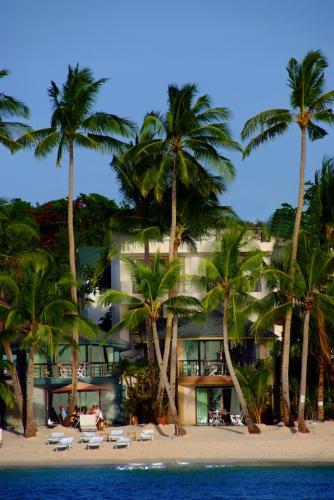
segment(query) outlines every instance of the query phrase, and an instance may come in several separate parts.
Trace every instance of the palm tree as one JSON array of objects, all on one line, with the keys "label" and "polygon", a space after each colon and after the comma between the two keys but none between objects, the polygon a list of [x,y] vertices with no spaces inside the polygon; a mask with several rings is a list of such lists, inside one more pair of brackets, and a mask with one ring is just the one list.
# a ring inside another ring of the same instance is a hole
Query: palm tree
[{"label": "palm tree", "polygon": [[175,288],[180,281],[180,272],[181,268],[179,260],[174,260],[169,263],[165,263],[161,260],[159,252],[153,256],[150,267],[137,263],[129,259],[122,259],[129,264],[141,297],[134,296],[121,291],[113,290],[105,291],[101,296],[101,300],[104,305],[117,302],[129,304],[129,310],[125,313],[122,321],[113,327],[110,333],[120,330],[124,326],[131,329],[143,322],[147,318],[149,319],[156,356],[157,361],[172,413],[175,429],[175,434],[178,435],[182,432],[179,423],[176,405],[163,361],[159,342],[157,326],[157,321],[161,316],[164,308],[172,308],[176,314],[185,315],[189,315],[193,313],[198,313],[200,309],[200,302],[191,297],[183,296],[174,297],[164,300],[164,298],[171,290]]},{"label": "palm tree", "polygon": [[152,168],[148,170],[143,182],[143,189],[148,191],[153,188],[157,199],[161,200],[166,187],[171,186],[171,216],[169,254],[170,262],[175,258],[173,247],[175,238],[177,219],[177,182],[187,185],[192,185],[193,180],[200,176],[205,177],[206,168],[213,168],[226,178],[232,178],[234,173],[232,162],[218,152],[218,148],[223,148],[234,151],[241,151],[238,143],[232,140],[227,121],[230,117],[230,113],[227,108],[212,108],[210,99],[206,94],[196,98],[198,91],[195,84],[187,84],[181,87],[174,85],[168,86],[168,109],[165,115],[152,112],[145,117],[142,130],[146,137],[149,133],[157,137],[145,140],[133,147],[129,154],[131,158],[142,157],[150,157],[155,159]]},{"label": "palm tree", "polygon": [[231,227],[223,230],[216,252],[206,263],[206,271],[209,282],[214,284],[213,288],[201,299],[204,310],[209,312],[218,307],[223,307],[223,337],[224,353],[228,369],[242,408],[249,433],[260,433],[260,430],[254,423],[233,366],[229,346],[230,337],[240,338],[246,325],[253,301],[252,297],[248,293],[251,289],[252,280],[258,278],[258,270],[262,263],[262,253],[255,250],[243,256],[240,251],[242,246],[245,242],[245,228]]},{"label": "palm tree", "polygon": [[[297,255],[299,232],[303,206],[306,153],[306,133],[312,141],[322,138],[328,133],[314,122],[320,122],[330,125],[334,124],[334,116],[330,107],[334,100],[334,90],[324,93],[324,71],[327,66],[327,61],[320,51],[309,51],[301,62],[291,57],[287,67],[288,77],[288,84],[291,89],[290,99],[291,109],[269,109],[258,114],[247,121],[241,133],[242,140],[246,140],[253,136],[244,150],[244,157],[248,156],[258,146],[286,132],[292,123],[296,123],[301,130],[301,154],[299,172],[299,190],[298,201],[291,244],[290,274],[291,278],[291,284],[288,296],[290,304],[292,304],[293,293],[291,288],[295,271],[295,263]],[[282,387],[283,387],[284,421],[287,426],[293,426],[294,422],[290,413],[289,374],[290,336],[291,329],[292,307],[287,310],[284,328]]]},{"label": "palm tree", "polygon": [[74,326],[88,336],[92,337],[96,332],[96,327],[79,317],[76,304],[68,300],[62,298],[71,282],[62,277],[58,282],[54,282],[51,270],[51,261],[49,256],[40,252],[25,254],[20,260],[20,272],[16,275],[0,274],[0,288],[5,291],[8,303],[0,303],[0,307],[7,312],[5,324],[5,330],[14,332],[21,337],[20,348],[28,351],[28,362],[26,392],[26,405],[25,426],[24,433],[25,437],[32,437],[36,435],[34,420],[33,404],[34,370],[34,357],[36,353],[47,353],[51,355],[57,350],[57,345],[60,340],[72,343],[68,334]]},{"label": "palm tree", "polygon": [[[233,141],[227,122],[231,115],[227,108],[220,107],[212,108],[209,96],[205,95],[197,97],[198,91],[196,84],[186,84],[181,87],[174,85],[168,86],[168,108],[165,115],[152,112],[145,117],[142,129],[144,135],[151,134],[155,138],[145,140],[131,149],[128,154],[130,158],[145,157],[154,159],[152,166],[147,172],[143,180],[143,191],[150,191],[153,187],[156,200],[161,201],[166,188],[170,188],[171,201],[170,205],[171,215],[169,245],[169,259],[170,263],[177,256],[175,243],[177,228],[177,191],[180,184],[188,186],[195,186],[200,189],[206,189],[209,176],[206,168],[213,168],[226,179],[231,179],[234,174],[233,163],[219,152],[220,148],[235,151],[240,151],[239,143]],[[167,318],[164,363],[167,368],[173,316],[170,311]],[[176,294],[176,290],[170,290],[171,296]],[[176,321],[174,323],[174,332],[177,328]],[[195,182],[199,178],[203,182]]]},{"label": "palm tree", "polygon": [[[38,235],[37,231],[32,222],[25,217],[23,213],[18,214],[15,210],[12,204],[1,200],[0,209],[0,274],[10,271],[15,273],[19,272],[19,253],[25,250],[31,249],[35,246]],[[10,365],[9,373],[10,373],[13,390],[14,391],[16,404],[20,418],[24,423],[24,411],[23,396],[17,370],[14,361],[14,357],[11,342],[11,335],[7,335],[4,331],[4,317],[0,313],[0,321],[1,343]],[[5,290],[0,289],[0,303],[7,305],[8,303]]]},{"label": "palm tree", "polygon": [[[71,296],[74,303],[78,303],[76,280],[75,245],[73,222],[73,182],[74,160],[74,147],[77,146],[100,151],[113,152],[122,150],[124,146],[122,142],[111,135],[129,136],[133,133],[134,127],[133,123],[117,116],[101,112],[92,112],[101,86],[108,80],[104,79],[94,80],[91,70],[87,68],[80,68],[78,64],[74,67],[69,66],[67,78],[61,89],[52,81],[48,92],[53,108],[50,128],[38,130],[27,134],[19,140],[22,145],[38,143],[35,152],[36,156],[46,156],[57,147],[57,166],[60,166],[64,150],[69,153],[68,212],[69,263],[73,282],[71,289]],[[69,413],[73,412],[76,398],[77,386],[77,372],[78,360],[77,349],[72,350],[72,390]],[[73,338],[75,345],[78,343],[79,331],[73,331]]]},{"label": "palm tree", "polygon": [[334,291],[333,281],[334,261],[334,254],[323,250],[316,238],[303,234],[299,247],[299,257],[297,263],[296,285],[294,286],[296,298],[301,305],[304,311],[302,360],[301,365],[300,392],[298,414],[298,430],[301,432],[309,432],[305,422],[305,402],[309,337],[310,319],[312,312],[318,316],[321,311],[324,318],[326,314],[333,315],[334,299],[333,295]]},{"label": "palm tree", "polygon": [[[15,137],[26,131],[29,127],[25,124],[18,122],[8,121],[8,118],[15,117],[29,118],[29,108],[21,101],[11,96],[9,96],[3,93],[0,93],[0,144],[1,144],[13,153],[20,149],[20,145],[16,141]],[[6,77],[10,72],[6,69],[2,69],[0,72],[0,79]]]},{"label": "palm tree", "polygon": [[262,415],[270,401],[272,392],[272,385],[270,381],[272,373],[272,358],[270,357],[266,359],[263,365],[256,368],[255,370],[247,365],[239,366],[236,370],[236,374],[239,381],[244,392],[248,407],[251,413],[254,417],[257,423],[260,424],[262,420]]}]

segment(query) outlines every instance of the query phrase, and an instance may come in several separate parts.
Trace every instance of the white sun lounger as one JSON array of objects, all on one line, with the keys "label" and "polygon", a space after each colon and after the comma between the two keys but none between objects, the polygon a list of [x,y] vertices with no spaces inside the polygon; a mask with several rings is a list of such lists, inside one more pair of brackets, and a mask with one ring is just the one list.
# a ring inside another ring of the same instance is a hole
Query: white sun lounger
[{"label": "white sun lounger", "polygon": [[88,449],[101,448],[103,440],[103,437],[101,436],[94,436],[90,438],[86,445],[87,450]]},{"label": "white sun lounger", "polygon": [[60,438],[59,442],[57,443],[55,447],[55,451],[67,449],[68,450],[72,448],[72,446],[74,438],[72,437],[62,437],[64,438]]},{"label": "white sun lounger", "polygon": [[96,436],[96,433],[94,432],[83,432],[83,434],[80,439],[80,442],[87,443],[91,438]]},{"label": "white sun lounger", "polygon": [[117,441],[120,437],[124,437],[124,430],[122,429],[114,429],[109,432],[108,440],[111,441]]},{"label": "white sun lounger", "polygon": [[127,448],[130,446],[131,440],[129,437],[119,437],[116,441],[114,445],[114,448]]},{"label": "white sun lounger", "polygon": [[139,440],[143,441],[152,440],[153,442],[154,434],[154,430],[150,429],[148,429],[140,432],[139,436]]},{"label": "white sun lounger", "polygon": [[65,437],[63,432],[54,432],[49,435],[47,439],[47,444],[55,444],[59,442],[61,438]]}]

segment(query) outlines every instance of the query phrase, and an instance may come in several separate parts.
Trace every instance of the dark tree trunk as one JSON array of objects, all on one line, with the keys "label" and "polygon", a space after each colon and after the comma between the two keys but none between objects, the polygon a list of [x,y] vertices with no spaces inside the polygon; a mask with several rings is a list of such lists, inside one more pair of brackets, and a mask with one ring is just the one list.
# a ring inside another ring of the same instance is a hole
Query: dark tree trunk
[{"label": "dark tree trunk", "polygon": [[[287,312],[285,321],[283,343],[282,381],[283,397],[284,421],[285,425],[289,427],[294,427],[294,422],[291,413],[290,405],[289,382],[289,370],[290,348],[293,294],[292,285],[290,285],[287,296],[287,300],[291,305]],[[305,167],[306,155],[306,128],[305,126],[301,128],[301,153],[299,175],[299,187],[298,204],[295,217],[294,228],[291,243],[291,252],[289,274],[292,282],[295,275],[295,262],[297,257],[298,243],[302,213],[304,197]]]},{"label": "dark tree trunk", "polygon": [[24,435],[27,438],[36,436],[36,430],[34,418],[33,403],[34,379],[34,358],[35,350],[33,346],[29,350],[29,355],[27,375],[27,380],[26,403],[26,425]]}]

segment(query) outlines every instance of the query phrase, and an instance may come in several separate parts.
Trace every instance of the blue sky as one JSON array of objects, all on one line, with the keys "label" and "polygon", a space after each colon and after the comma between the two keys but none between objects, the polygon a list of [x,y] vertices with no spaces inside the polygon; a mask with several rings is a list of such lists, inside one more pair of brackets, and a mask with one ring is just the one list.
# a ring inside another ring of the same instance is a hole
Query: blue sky
[{"label": "blue sky", "polygon": [[[209,94],[215,105],[228,107],[232,112],[231,128],[237,140],[245,120],[268,107],[289,107],[289,90],[286,84],[286,65],[290,57],[301,59],[308,50],[321,49],[329,61],[326,89],[334,88],[334,50],[333,37],[334,1],[292,0],[269,1],[265,0],[205,0],[131,0],[59,0],[55,1],[37,0],[13,0],[2,5],[1,37],[2,41],[1,67],[10,69],[11,75],[0,82],[1,90],[26,102],[31,110],[30,124],[35,128],[48,127],[51,113],[46,90],[53,79],[60,86],[66,78],[68,64],[77,64],[91,67],[96,78],[111,77],[100,94],[96,108],[140,122],[148,110],[165,110],[168,83],[198,83],[200,92]],[[265,219],[284,201],[296,205],[298,184],[299,132],[295,125],[287,135],[260,148],[243,162],[240,155],[232,155],[237,174],[222,202],[233,206],[239,215],[250,220]],[[43,159],[35,159],[31,151],[22,151],[12,156],[1,147],[0,154],[2,177],[0,196],[9,199],[17,197],[36,203],[67,196],[67,163],[65,157],[61,169],[55,168],[55,154]],[[119,201],[118,187],[109,165],[110,157],[98,153],[77,151],[75,168],[75,194],[97,192]],[[308,146],[307,178],[311,180],[324,155],[334,156],[334,130],[324,139]]]}]

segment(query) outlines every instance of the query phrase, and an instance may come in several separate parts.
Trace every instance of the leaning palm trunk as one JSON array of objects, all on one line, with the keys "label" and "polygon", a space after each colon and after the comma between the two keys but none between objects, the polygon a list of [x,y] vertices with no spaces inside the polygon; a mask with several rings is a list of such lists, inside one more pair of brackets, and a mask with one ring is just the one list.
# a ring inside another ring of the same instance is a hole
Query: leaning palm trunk
[{"label": "leaning palm trunk", "polygon": [[[283,334],[283,349],[282,372],[282,383],[283,401],[284,421],[285,425],[292,428],[294,424],[290,409],[289,378],[290,341],[291,335],[292,309],[293,292],[292,285],[291,283],[288,291],[287,300],[291,307],[287,310]],[[297,257],[298,243],[303,205],[304,197],[305,162],[306,158],[306,127],[301,125],[301,154],[299,180],[299,190],[298,203],[295,218],[294,228],[291,243],[291,252],[289,274],[292,283],[295,275],[295,262]]]},{"label": "leaning palm trunk", "polygon": [[307,309],[305,315],[303,329],[303,339],[302,358],[301,369],[300,392],[298,414],[298,431],[304,433],[308,433],[309,431],[305,421],[305,400],[306,394],[307,372],[308,349],[309,333],[310,309]]},{"label": "leaning palm trunk", "polygon": [[[171,222],[169,242],[169,264],[173,261],[175,257],[174,245],[176,234],[177,212],[177,178],[176,159],[174,158],[173,170],[172,175],[172,186],[171,209]],[[173,313],[168,310],[167,315],[166,328],[164,349],[163,360],[163,370],[167,373],[170,352],[172,333]],[[163,397],[164,387],[163,389],[164,383],[162,377],[162,373],[161,371],[158,393],[158,406],[161,411]],[[169,297],[173,296],[174,292],[170,291]]]},{"label": "leaning palm trunk", "polygon": [[317,420],[322,421],[323,423],[324,419],[324,362],[322,359],[319,363],[318,385],[317,396]]},{"label": "leaning palm trunk", "polygon": [[[73,181],[74,159],[73,142],[69,149],[69,178],[68,201],[68,225],[69,247],[69,255],[70,271],[72,280],[71,291],[71,295],[72,301],[76,304],[78,304],[76,281],[75,246],[73,216]],[[74,325],[72,332],[73,345],[72,348],[72,389],[68,413],[66,421],[66,425],[69,425],[71,416],[73,413],[76,402],[77,394],[78,372],[78,353],[79,333],[77,327]]]},{"label": "leaning palm trunk", "polygon": [[26,424],[24,432],[24,436],[27,438],[36,436],[36,429],[34,420],[33,403],[34,378],[34,358],[35,350],[32,346],[29,350],[29,355],[27,375],[27,380],[26,403]]},{"label": "leaning palm trunk", "polygon": [[157,360],[161,375],[168,398],[169,404],[171,411],[173,419],[175,430],[175,435],[183,435],[187,432],[181,427],[179,423],[179,419],[175,402],[170,385],[168,379],[166,370],[164,369],[163,362],[159,342],[157,330],[156,319],[151,320],[153,339]]},{"label": "leaning palm trunk", "polygon": [[25,421],[23,409],[23,398],[20,381],[19,379],[17,370],[15,365],[14,360],[13,354],[11,346],[9,342],[3,342],[3,347],[8,360],[11,364],[11,376],[12,386],[14,391],[15,399],[19,414],[23,426],[25,429]]},{"label": "leaning palm trunk", "polygon": [[178,332],[178,318],[174,316],[172,326],[171,354],[171,358],[170,377],[170,383],[174,399],[175,399],[176,393],[176,386],[177,364],[177,354]]},{"label": "leaning palm trunk", "polygon": [[[147,353],[148,363],[153,366],[154,360],[154,350],[152,341],[152,337],[150,323],[148,317],[145,321],[145,331],[147,347]],[[145,241],[144,244],[144,260],[145,266],[149,267],[150,265],[150,250],[149,241]]]},{"label": "leaning palm trunk", "polygon": [[319,365],[318,385],[317,396],[317,420],[324,421],[324,380],[325,364],[329,363],[330,355],[330,350],[326,328],[324,315],[321,309],[317,306],[316,312],[318,331],[318,337],[321,351]]},{"label": "leaning palm trunk", "polygon": [[235,373],[231,358],[229,349],[228,336],[227,316],[228,306],[228,297],[226,293],[225,296],[223,306],[224,313],[223,314],[223,334],[224,352],[227,365],[233,384],[240,402],[248,430],[250,434],[259,434],[261,431],[253,421],[252,417],[250,415],[247,404],[245,399],[240,385]]}]

